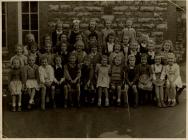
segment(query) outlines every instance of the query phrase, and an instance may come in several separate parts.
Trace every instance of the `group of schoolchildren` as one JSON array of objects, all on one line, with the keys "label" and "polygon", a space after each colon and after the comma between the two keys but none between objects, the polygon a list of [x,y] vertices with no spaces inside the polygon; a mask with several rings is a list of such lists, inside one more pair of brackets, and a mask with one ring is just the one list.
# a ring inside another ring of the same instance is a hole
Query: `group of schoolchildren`
[{"label": "group of schoolchildren", "polygon": [[[139,39],[136,32],[132,25],[132,21],[127,19],[125,26],[120,36],[118,38],[116,33],[111,27],[111,20],[105,20],[105,28],[100,31],[97,31],[96,21],[91,20],[88,27],[88,30],[84,31],[80,30],[80,20],[74,20],[71,28],[67,34],[63,29],[62,22],[57,22],[55,31],[44,36],[43,46],[39,47],[35,40],[34,35],[30,33],[26,35],[26,46],[16,45],[16,54],[10,59],[11,69],[9,76],[9,88],[12,98],[12,110],[13,112],[22,110],[22,93],[27,93],[29,96],[29,100],[26,108],[31,109],[35,103],[35,98],[36,94],[39,94],[41,109],[46,110],[46,105],[50,102],[54,109],[56,106],[57,94],[61,94],[62,99],[61,100],[64,108],[75,106],[80,107],[80,105],[93,104],[100,107],[104,105],[106,107],[114,105],[121,106],[130,103],[135,107],[146,102],[150,97],[151,95],[155,97],[155,100],[158,107],[163,107],[174,106],[177,104],[176,100],[176,96],[182,89],[182,83],[180,75],[180,69],[173,53],[173,45],[171,40],[165,40],[162,45],[158,46],[147,35],[142,34]],[[130,102],[130,96],[132,99]]]}]

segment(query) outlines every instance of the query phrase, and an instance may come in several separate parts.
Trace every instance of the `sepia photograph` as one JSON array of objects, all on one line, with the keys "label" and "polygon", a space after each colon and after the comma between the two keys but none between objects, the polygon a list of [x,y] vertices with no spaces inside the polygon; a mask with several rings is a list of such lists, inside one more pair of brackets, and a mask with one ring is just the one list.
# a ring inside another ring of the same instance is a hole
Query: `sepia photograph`
[{"label": "sepia photograph", "polygon": [[106,0],[96,1],[24,1],[8,1],[2,0],[0,5],[1,16],[0,25],[2,33],[1,35],[2,93],[2,132],[2,139],[7,138],[186,138],[186,50],[186,0],[126,0],[110,1]]}]

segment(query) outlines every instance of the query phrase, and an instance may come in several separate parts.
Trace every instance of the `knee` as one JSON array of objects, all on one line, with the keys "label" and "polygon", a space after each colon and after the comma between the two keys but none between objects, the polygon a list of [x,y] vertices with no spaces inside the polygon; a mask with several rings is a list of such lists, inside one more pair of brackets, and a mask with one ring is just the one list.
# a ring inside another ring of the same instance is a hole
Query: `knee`
[{"label": "knee", "polygon": [[124,86],[124,91],[126,91],[127,92],[129,88],[129,87],[126,83]]},{"label": "knee", "polygon": [[114,90],[115,90],[115,85],[111,85],[111,89]]},{"label": "knee", "polygon": [[55,86],[51,86],[52,91],[55,91]]}]

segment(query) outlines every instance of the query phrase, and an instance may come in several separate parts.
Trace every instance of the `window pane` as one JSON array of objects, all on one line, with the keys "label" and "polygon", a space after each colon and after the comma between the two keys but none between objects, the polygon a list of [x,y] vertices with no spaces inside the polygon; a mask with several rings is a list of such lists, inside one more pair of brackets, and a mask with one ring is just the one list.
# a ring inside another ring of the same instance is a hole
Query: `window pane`
[{"label": "window pane", "polygon": [[2,15],[2,30],[5,30],[5,22],[6,24],[5,19],[5,15]]},{"label": "window pane", "polygon": [[2,31],[2,46],[5,47],[6,47],[6,32],[4,31]]},{"label": "window pane", "polygon": [[38,31],[31,31],[32,34],[34,34],[35,40],[38,44]]},{"label": "window pane", "polygon": [[27,14],[22,14],[22,29],[27,30],[29,30],[29,15]]},{"label": "window pane", "polygon": [[28,31],[23,31],[22,34],[22,38],[24,46],[25,44],[25,39],[26,35],[30,32]]},{"label": "window pane", "polygon": [[30,8],[31,12],[37,12],[38,10],[38,3],[36,2],[30,2]]},{"label": "window pane", "polygon": [[38,15],[36,14],[31,14],[31,30],[38,30]]},{"label": "window pane", "polygon": [[4,15],[5,11],[5,2],[2,2],[2,12]]},{"label": "window pane", "polygon": [[29,2],[22,2],[22,12],[27,12],[28,14],[29,10]]}]

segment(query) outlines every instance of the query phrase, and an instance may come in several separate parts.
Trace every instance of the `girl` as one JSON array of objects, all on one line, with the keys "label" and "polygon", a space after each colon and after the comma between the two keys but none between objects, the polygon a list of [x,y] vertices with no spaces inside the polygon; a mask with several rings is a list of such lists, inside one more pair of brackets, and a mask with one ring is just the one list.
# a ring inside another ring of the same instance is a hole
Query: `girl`
[{"label": "girl", "polygon": [[39,52],[40,54],[44,54],[45,52],[45,48],[46,44],[51,43],[51,36],[49,34],[45,34],[47,35],[44,35],[43,40],[42,47],[39,48]]},{"label": "girl", "polygon": [[72,100],[73,96],[73,93],[72,95],[73,90],[77,90],[75,91],[76,93],[76,99],[77,107],[80,107],[80,83],[81,71],[80,67],[76,62],[76,56],[74,52],[72,52],[69,57],[68,62],[69,63],[65,65],[64,68],[65,83],[64,90],[65,97],[64,97],[65,99],[64,106],[67,107],[68,94],[69,96],[71,107],[73,104]]},{"label": "girl", "polygon": [[130,50],[128,54],[130,55],[134,55],[136,59],[135,65],[141,64],[140,63],[140,59],[141,57],[139,52],[138,51],[138,42],[134,41],[135,42],[132,42],[130,46]]},{"label": "girl", "polygon": [[168,63],[168,55],[171,51],[172,53],[173,45],[171,40],[165,40],[162,46],[162,64],[167,65]]},{"label": "girl", "polygon": [[162,64],[161,63],[161,57],[160,55],[156,55],[155,58],[155,64],[151,65],[153,76],[152,81],[153,79],[153,83],[155,87],[155,94],[157,99],[157,103],[158,107],[166,107],[165,103],[164,102],[164,94],[163,90],[164,80],[162,76],[163,71],[165,70]]},{"label": "girl", "polygon": [[122,38],[122,47],[123,53],[125,57],[125,62],[127,65],[128,55],[130,44],[130,39],[128,35],[124,35]]},{"label": "girl", "polygon": [[13,66],[12,63],[13,65],[13,59],[17,58],[20,59],[20,64],[22,68],[24,65],[27,65],[27,58],[24,54],[23,56],[23,49],[22,45],[18,44],[14,47],[16,47],[16,56],[15,54],[12,58],[11,56],[10,63],[10,65]]},{"label": "girl", "polygon": [[122,31],[122,36],[126,35],[125,34],[129,36],[131,41],[131,42],[136,40],[136,32],[134,28],[132,28],[133,23],[132,20],[128,19],[126,22],[126,26]]},{"label": "girl", "polygon": [[12,59],[12,67],[9,73],[9,89],[12,96],[12,111],[15,112],[16,110],[16,98],[18,97],[18,108],[17,110],[20,111],[21,111],[21,103],[22,91],[20,90],[24,89],[23,82],[22,84],[23,79],[23,75],[21,74],[23,74],[21,68],[21,62],[19,58],[15,57],[16,58]]},{"label": "girl", "polygon": [[115,35],[113,33],[109,33],[106,39],[106,42],[103,48],[103,49],[102,53],[108,56],[109,56],[111,52],[113,52],[115,41]]},{"label": "girl", "polygon": [[28,105],[28,109],[32,109],[31,108],[34,103],[34,97],[37,89],[38,91],[39,89],[38,81],[39,83],[38,74],[38,65],[35,64],[36,57],[32,55],[31,54],[28,58],[28,65],[24,67],[24,83],[27,90],[27,94],[28,93],[30,97]]},{"label": "girl", "polygon": [[107,36],[110,34],[115,34],[115,31],[112,29],[111,28],[112,21],[108,19],[106,19],[105,22],[105,27],[102,31],[102,44],[106,44],[105,43],[107,39]]},{"label": "girl", "polygon": [[[52,83],[54,80],[54,71],[51,65],[48,64],[48,58],[46,56],[42,56],[41,59],[41,67],[40,65],[38,69],[39,73],[39,78],[41,90],[41,109],[44,110],[45,110],[45,103],[46,101],[49,102],[49,94],[48,96],[47,93],[47,91],[51,91],[51,87]],[[46,99],[46,94],[47,96],[47,97]]]},{"label": "girl", "polygon": [[140,40],[140,50],[139,51],[141,54],[149,52],[148,51],[148,45],[149,37],[147,35],[143,34],[142,33]]},{"label": "girl", "polygon": [[84,44],[82,41],[77,41],[74,46],[75,46],[76,50],[75,53],[77,61],[78,64],[82,64],[85,56],[86,56],[86,52],[84,50],[83,52]]},{"label": "girl", "polygon": [[137,65],[136,67],[135,65],[136,59],[134,55],[129,55],[128,58],[128,63],[127,68],[126,66],[124,71],[125,75],[125,80],[124,85],[125,83],[124,88],[125,93],[124,96],[124,100],[126,100],[126,96],[128,95],[128,91],[130,88],[133,92],[134,98],[134,107],[136,108],[138,105],[138,97],[137,84],[139,76],[138,69]]},{"label": "girl", "polygon": [[67,63],[68,59],[68,55],[67,46],[67,42],[62,42],[58,45],[60,45],[59,48],[58,52],[57,50],[57,55],[61,56],[61,61],[63,66]]},{"label": "girl", "polygon": [[53,108],[57,108],[56,107],[55,95],[56,89],[60,89],[60,93],[62,93],[64,85],[64,79],[65,81],[64,74],[64,68],[62,64],[61,56],[57,55],[55,57],[55,65],[53,66],[54,70],[54,81],[53,81],[51,89],[52,89],[52,93],[51,91],[52,96],[52,100]]},{"label": "girl", "polygon": [[[112,66],[111,69],[110,76],[111,74],[111,88],[113,93],[117,90],[117,105],[120,105],[121,101],[121,88],[123,84],[124,74],[122,64],[122,58],[118,55],[117,55],[113,58],[113,62],[114,61]],[[113,94],[113,101],[115,98],[115,97]]]},{"label": "girl", "polygon": [[28,56],[33,56],[35,58],[35,62],[38,66],[39,64],[39,55],[40,55],[38,51],[37,44],[35,43],[31,45],[31,49],[28,54]]},{"label": "girl", "polygon": [[96,73],[97,82],[97,86],[96,86],[98,89],[98,104],[99,108],[101,105],[101,101],[102,93],[104,90],[105,96],[105,105],[106,107],[109,106],[108,87],[109,89],[110,79],[109,75],[110,73],[110,65],[108,65],[107,60],[108,62],[108,57],[105,55],[102,56],[101,64],[97,64],[96,67],[95,73]]},{"label": "girl", "polygon": [[57,46],[59,42],[59,39],[61,35],[63,32],[63,24],[61,22],[57,22],[56,25],[55,29],[56,27],[55,31],[52,32],[52,47],[55,52],[55,49]]},{"label": "girl", "polygon": [[114,58],[114,57],[118,55],[121,59],[121,64],[124,64],[125,60],[126,62],[123,52],[121,51],[121,47],[119,43],[115,43],[113,52],[110,54],[109,59],[109,64],[112,65]]},{"label": "girl", "polygon": [[146,54],[142,54],[141,57],[141,64],[138,65],[138,70],[139,76],[138,87],[140,91],[141,99],[142,102],[144,102],[146,97],[145,96],[149,97],[147,96],[151,95],[152,87],[153,89],[152,82],[152,71],[150,65],[147,64],[147,56]]},{"label": "girl", "polygon": [[151,65],[155,63],[155,59],[154,61],[155,57],[155,45],[154,47],[155,43],[151,40],[149,40],[148,43],[148,47],[147,48],[148,50],[147,54],[148,52],[148,57],[147,61],[149,65]]},{"label": "girl", "polygon": [[29,33],[26,35],[25,42],[26,44],[23,48],[23,54],[27,56],[28,54],[28,52],[31,48],[31,46],[34,42],[35,44],[35,38],[33,34]]},{"label": "girl", "polygon": [[[166,85],[166,92],[168,100],[167,105],[170,106],[175,106],[176,104],[176,87],[180,89],[181,87],[182,89],[182,81],[180,75],[180,69],[178,64],[176,63],[175,62],[175,55],[173,53],[169,53],[168,56],[168,64],[165,69],[165,72],[167,76]],[[165,75],[164,73],[163,78],[164,80]]]}]

